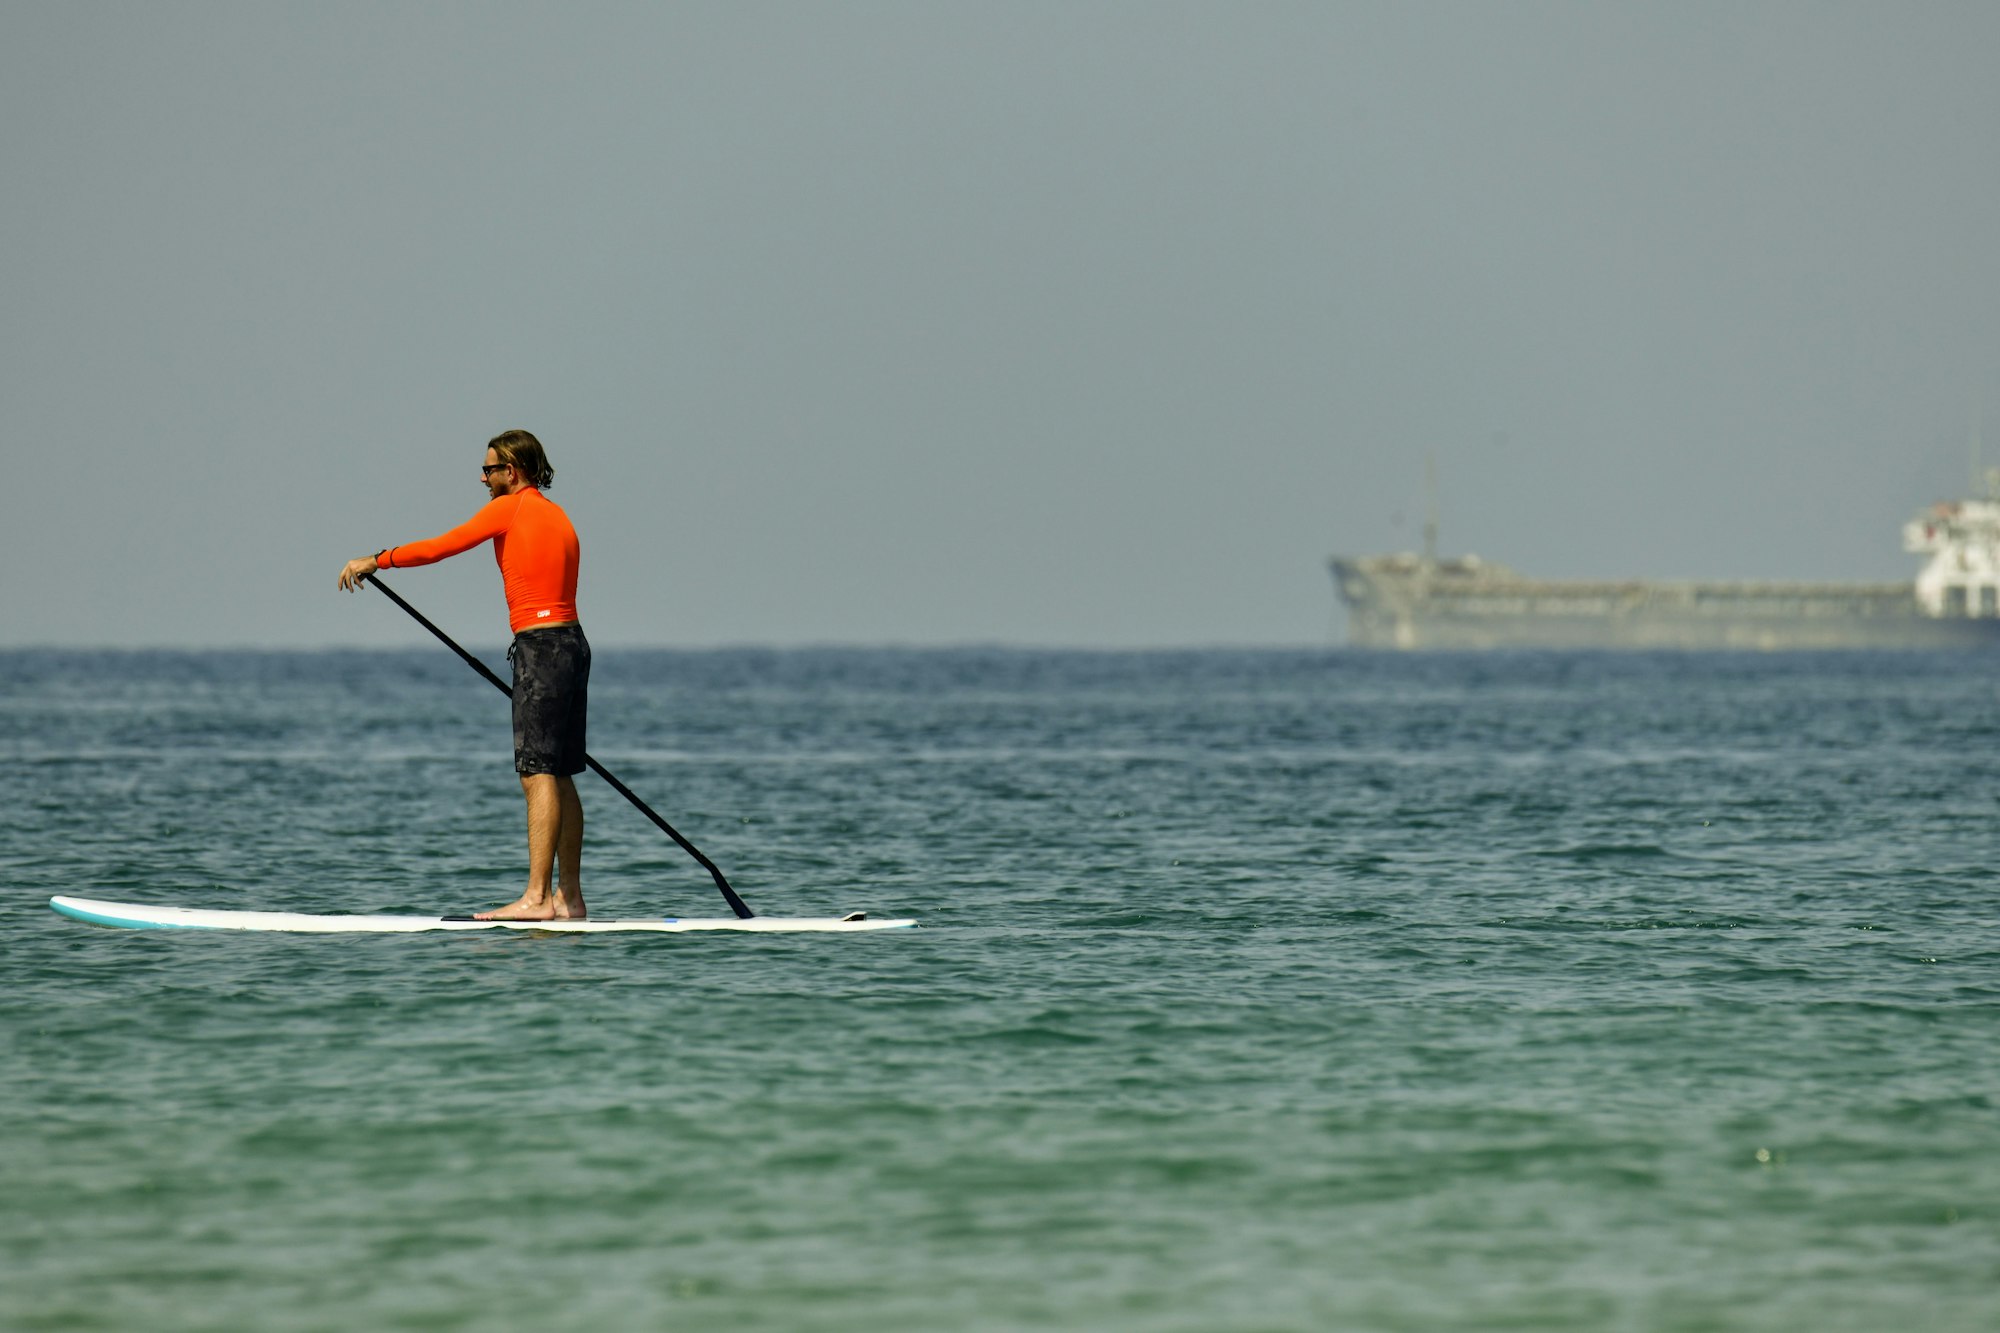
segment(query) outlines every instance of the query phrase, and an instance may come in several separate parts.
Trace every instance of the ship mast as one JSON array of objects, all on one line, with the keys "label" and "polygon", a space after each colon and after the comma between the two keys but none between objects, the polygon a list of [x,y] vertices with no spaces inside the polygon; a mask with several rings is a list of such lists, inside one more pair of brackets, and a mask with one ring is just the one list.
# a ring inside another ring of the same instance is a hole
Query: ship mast
[{"label": "ship mast", "polygon": [[2000,470],[1983,466],[1983,437],[1984,393],[1975,393],[1971,412],[1968,447],[1971,476],[1971,487],[1967,494],[2000,504]]},{"label": "ship mast", "polygon": [[1991,479],[1985,475],[1982,462],[1983,394],[1976,392],[1971,406],[1968,439],[1970,495],[1977,496],[1991,490]]},{"label": "ship mast", "polygon": [[1424,561],[1427,566],[1435,566],[1437,557],[1438,513],[1437,482],[1434,451],[1426,455],[1426,519],[1424,529]]}]

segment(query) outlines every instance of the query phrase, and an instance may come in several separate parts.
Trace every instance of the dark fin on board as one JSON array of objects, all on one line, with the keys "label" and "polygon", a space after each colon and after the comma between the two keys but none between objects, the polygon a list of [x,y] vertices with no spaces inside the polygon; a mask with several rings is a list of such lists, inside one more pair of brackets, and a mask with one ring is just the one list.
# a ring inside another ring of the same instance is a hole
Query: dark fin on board
[{"label": "dark fin on board", "polygon": [[843,922],[857,922],[865,920],[867,915],[865,911],[855,911],[838,919]]}]

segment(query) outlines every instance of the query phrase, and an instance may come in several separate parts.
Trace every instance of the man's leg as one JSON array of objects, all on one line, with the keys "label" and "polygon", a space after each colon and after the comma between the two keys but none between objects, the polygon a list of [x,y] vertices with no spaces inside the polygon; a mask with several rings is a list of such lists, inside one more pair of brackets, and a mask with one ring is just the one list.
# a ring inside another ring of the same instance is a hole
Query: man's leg
[{"label": "man's leg", "polygon": [[554,914],[559,918],[582,919],[587,915],[581,887],[581,860],[584,826],[583,808],[572,778],[566,775],[554,778],[559,803],[560,821],[555,848],[560,869],[560,886]]},{"label": "man's leg", "polygon": [[505,907],[477,914],[478,919],[508,919],[545,920],[564,915],[552,891],[552,878],[562,833],[563,803],[557,777],[547,774],[522,774],[520,779],[526,805],[529,858],[529,883],[520,898]]}]

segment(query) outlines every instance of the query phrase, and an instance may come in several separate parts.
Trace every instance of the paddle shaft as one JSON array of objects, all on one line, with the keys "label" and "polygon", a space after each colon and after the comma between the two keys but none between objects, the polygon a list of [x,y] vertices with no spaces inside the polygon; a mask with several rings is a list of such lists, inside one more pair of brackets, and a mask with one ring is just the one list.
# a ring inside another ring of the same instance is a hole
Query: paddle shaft
[{"label": "paddle shaft", "polygon": [[[719,868],[706,856],[594,758],[586,754],[584,758],[586,765],[653,822],[710,874],[728,905],[738,918],[748,919],[755,915],[730,885]],[[512,688],[481,661],[466,650],[374,575],[364,575],[362,580],[374,586],[504,694],[512,696]]]}]

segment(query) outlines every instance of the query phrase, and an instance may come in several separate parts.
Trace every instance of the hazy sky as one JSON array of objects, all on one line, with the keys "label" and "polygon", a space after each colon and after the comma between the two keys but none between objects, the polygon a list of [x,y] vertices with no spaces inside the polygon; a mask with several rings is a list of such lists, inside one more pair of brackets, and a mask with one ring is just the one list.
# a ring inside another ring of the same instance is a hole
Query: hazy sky
[{"label": "hazy sky", "polygon": [[[345,558],[450,528],[482,502],[475,469],[486,437],[518,425],[543,437],[585,546],[581,609],[598,644],[1002,642],[1102,646],[1334,642],[1338,623],[1324,557],[1420,544],[1426,456],[1436,457],[1444,545],[1540,574],[1895,579],[1915,572],[1897,529],[1920,505],[1964,492],[1980,412],[2000,421],[2000,5],[1248,3],[35,4],[0,5],[0,377],[9,428],[0,533],[8,568],[0,644],[381,645],[428,642],[386,599],[333,591]],[[397,589],[468,641],[505,638],[499,582],[485,551],[394,577]]]}]

